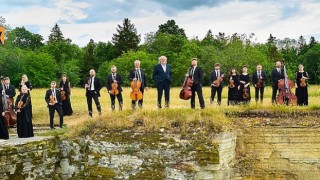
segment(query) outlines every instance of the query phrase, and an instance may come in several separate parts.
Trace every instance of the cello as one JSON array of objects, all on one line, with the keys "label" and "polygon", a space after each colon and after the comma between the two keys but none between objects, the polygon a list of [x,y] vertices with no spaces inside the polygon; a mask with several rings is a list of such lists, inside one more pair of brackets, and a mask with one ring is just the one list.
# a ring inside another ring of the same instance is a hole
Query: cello
[{"label": "cello", "polygon": [[193,85],[193,81],[191,77],[187,76],[189,75],[187,73],[183,83],[182,88],[179,95],[180,99],[187,100],[189,100],[191,97],[192,96],[191,87]]},{"label": "cello", "polygon": [[7,96],[5,91],[5,87],[3,82],[2,80],[4,79],[1,79],[2,87],[2,94],[3,112],[4,112],[3,115],[6,121],[8,127],[13,126],[17,123],[17,115],[15,113],[13,109],[14,104],[12,99],[8,97]]},{"label": "cello", "polygon": [[287,77],[286,68],[285,62],[283,60],[284,68],[284,79],[281,79],[278,83],[279,93],[277,99],[277,103],[283,105],[296,105],[297,103],[297,98],[293,92],[291,92],[291,90],[294,86],[295,88],[293,81],[292,81]]}]

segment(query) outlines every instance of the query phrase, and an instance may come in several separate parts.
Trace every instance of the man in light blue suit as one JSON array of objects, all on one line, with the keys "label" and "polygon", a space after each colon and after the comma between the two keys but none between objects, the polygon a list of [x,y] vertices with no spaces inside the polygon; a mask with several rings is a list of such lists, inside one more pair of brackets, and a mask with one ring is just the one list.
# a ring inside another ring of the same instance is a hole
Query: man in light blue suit
[{"label": "man in light blue suit", "polygon": [[154,67],[153,76],[153,80],[154,80],[157,87],[158,94],[158,98],[157,105],[160,110],[162,108],[161,103],[162,96],[164,90],[165,98],[165,107],[168,108],[169,106],[170,92],[170,88],[172,80],[171,68],[170,65],[167,64],[167,60],[166,56],[163,56],[159,57],[159,64],[158,64]]}]

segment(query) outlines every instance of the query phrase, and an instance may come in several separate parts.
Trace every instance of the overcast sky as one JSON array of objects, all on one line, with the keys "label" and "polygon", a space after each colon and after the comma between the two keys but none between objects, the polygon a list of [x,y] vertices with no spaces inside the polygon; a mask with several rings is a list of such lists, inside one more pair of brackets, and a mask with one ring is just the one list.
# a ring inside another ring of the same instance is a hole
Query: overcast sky
[{"label": "overcast sky", "polygon": [[111,40],[112,36],[116,31],[117,24],[122,24],[123,18],[129,18],[136,28],[142,39],[146,33],[157,31],[159,25],[171,19],[175,20],[179,27],[183,28],[189,38],[193,38],[197,36],[201,40],[209,29],[214,33],[223,32],[229,35],[234,33],[245,34],[255,33],[257,42],[265,42],[270,34],[280,39],[287,37],[297,39],[302,34],[309,41],[310,36],[314,36],[318,42],[320,39],[320,0],[89,0],[0,0],[0,16],[6,17],[7,22],[12,28],[24,26],[30,32],[41,34],[46,41],[50,32],[55,23],[58,23],[65,37],[71,39],[76,45],[85,46],[91,38],[96,42],[101,41],[106,42]]}]

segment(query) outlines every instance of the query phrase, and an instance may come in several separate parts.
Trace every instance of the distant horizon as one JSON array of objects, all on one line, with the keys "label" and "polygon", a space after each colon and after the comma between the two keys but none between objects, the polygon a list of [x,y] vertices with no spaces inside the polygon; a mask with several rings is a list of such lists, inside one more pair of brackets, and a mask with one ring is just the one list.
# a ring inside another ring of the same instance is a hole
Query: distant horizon
[{"label": "distant horizon", "polygon": [[175,1],[159,0],[135,0],[131,1],[123,0],[111,0],[107,2],[100,0],[94,0],[90,1],[82,0],[54,0],[48,1],[26,0],[19,1],[15,0],[3,0],[0,8],[2,15],[6,20],[6,24],[10,25],[12,29],[19,27],[24,27],[32,33],[39,34],[47,41],[51,30],[57,22],[65,38],[71,39],[74,44],[83,47],[92,39],[96,42],[111,42],[113,34],[116,33],[117,25],[122,25],[123,19],[127,18],[134,24],[138,34],[141,34],[141,43],[144,43],[145,33],[156,32],[160,24],[164,24],[169,20],[174,20],[179,27],[184,29],[189,40],[198,37],[199,41],[204,38],[210,28],[214,36],[220,32],[225,33],[226,36],[230,36],[235,33],[249,35],[254,32],[254,41],[258,43],[265,43],[271,34],[276,38],[281,40],[287,38],[298,40],[301,35],[305,38],[307,44],[312,36],[318,41],[320,38],[320,26],[314,26],[320,23],[318,9],[320,2],[313,0],[298,1],[294,0],[288,4],[286,0],[261,0],[263,1],[253,0],[248,1],[240,0],[229,0],[225,1],[219,0],[204,1],[180,0]]}]

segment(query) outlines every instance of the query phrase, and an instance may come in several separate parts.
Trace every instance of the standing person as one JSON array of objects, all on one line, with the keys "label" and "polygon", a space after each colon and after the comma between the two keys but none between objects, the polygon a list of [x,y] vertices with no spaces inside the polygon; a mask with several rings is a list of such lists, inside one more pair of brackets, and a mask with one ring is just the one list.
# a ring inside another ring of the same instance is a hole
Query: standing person
[{"label": "standing person", "polygon": [[102,87],[100,81],[100,79],[96,77],[96,73],[94,69],[91,69],[89,73],[90,75],[91,76],[86,79],[84,86],[86,90],[87,104],[88,106],[89,116],[92,117],[92,99],[93,99],[96,105],[97,110],[99,115],[101,115],[101,108],[99,100],[100,95],[100,91]]},{"label": "standing person", "polygon": [[[5,77],[4,80],[4,84],[5,92],[7,96],[8,97],[13,100],[14,100],[14,96],[16,95],[15,87],[14,86],[10,84],[10,79],[9,77]],[[1,90],[3,90],[2,85],[1,88],[0,86]]]},{"label": "standing person", "polygon": [[203,77],[203,71],[201,67],[197,66],[197,58],[192,58],[191,61],[191,67],[188,74],[189,74],[190,78],[192,78],[193,82],[193,84],[191,88],[192,95],[191,98],[191,108],[194,109],[195,109],[195,93],[197,92],[198,97],[200,105],[200,108],[203,109],[205,108],[205,103],[203,97],[202,91]]},{"label": "standing person", "polygon": [[262,67],[259,63],[256,68],[256,72],[253,73],[252,78],[252,83],[254,84],[255,90],[255,99],[256,103],[258,102],[259,98],[259,93],[260,95],[260,102],[263,103],[263,99],[264,93],[265,82],[267,78],[265,71],[262,71]]},{"label": "standing person", "polygon": [[284,72],[282,68],[281,70],[281,63],[280,61],[276,61],[276,68],[272,70],[271,74],[272,88],[272,104],[275,104],[276,102],[276,96],[279,88],[278,86],[278,82],[282,79],[284,79]]},{"label": "standing person", "polygon": [[305,70],[304,72],[304,67],[301,63],[298,67],[298,71],[296,73],[295,83],[296,93],[295,95],[297,96],[297,105],[300,106],[307,106],[308,104],[308,89],[307,80],[309,77],[307,72]]},{"label": "standing person", "polygon": [[[24,84],[28,89],[28,94],[30,97],[30,92],[32,89],[32,84],[30,83],[26,74],[23,74],[21,78],[21,81],[19,85],[19,90],[20,94],[22,93],[21,89]],[[32,106],[31,97],[30,100],[30,111],[31,117],[33,116],[32,113]]]},{"label": "standing person", "polygon": [[60,121],[59,126],[61,129],[63,126],[63,120],[62,103],[60,94],[60,90],[56,89],[56,83],[55,81],[51,81],[51,88],[46,91],[45,100],[47,102],[49,110],[50,122],[50,126],[51,130],[54,129],[54,112],[57,111],[59,118]]},{"label": "standing person", "polygon": [[167,64],[167,58],[166,56],[163,56],[159,57],[159,64],[158,64],[154,67],[153,76],[154,81],[157,87],[158,97],[157,105],[160,110],[162,108],[161,103],[162,96],[164,90],[165,102],[165,107],[167,108],[169,107],[170,97],[170,88],[172,80],[171,68],[170,65]]},{"label": "standing person", "polygon": [[228,85],[228,106],[231,105],[235,105],[239,103],[238,101],[239,97],[239,93],[238,86],[240,85],[239,76],[237,73],[237,70],[235,68],[231,68],[230,73],[230,75]]},{"label": "standing person", "polygon": [[216,94],[216,92],[218,97],[217,102],[218,105],[221,105],[221,101],[222,87],[222,82],[224,77],[224,73],[220,71],[220,66],[222,66],[218,63],[215,63],[214,66],[215,70],[211,73],[210,79],[211,87],[211,94],[210,103],[211,105],[214,101],[214,99]]},{"label": "standing person", "polygon": [[31,98],[29,94],[28,93],[28,89],[26,85],[22,85],[21,90],[21,92],[16,99],[15,108],[17,115],[17,133],[19,138],[24,138],[33,137],[34,135],[33,131],[32,118],[30,112],[31,112],[30,107]]},{"label": "standing person", "polygon": [[64,74],[63,74],[59,83],[59,89],[61,93],[62,107],[63,114],[64,116],[68,115],[68,116],[72,115],[73,111],[71,105],[70,97],[71,95],[71,84],[69,80],[68,80],[66,75]]},{"label": "standing person", "polygon": [[[3,96],[2,96],[3,94],[1,89],[0,98],[0,114],[1,112],[0,119],[0,139],[9,139],[9,135],[7,126],[6,119],[4,118],[4,114],[5,115],[3,111],[4,109],[3,104],[3,100],[2,102]],[[3,82],[3,78],[2,76],[0,77],[1,81],[1,88],[2,90],[2,85],[4,85]]]},{"label": "standing person", "polygon": [[[144,88],[147,92],[148,88],[147,85],[147,81],[144,70],[141,69],[140,66],[141,63],[140,60],[136,60],[135,59],[134,64],[135,67],[130,71],[129,76],[129,80],[132,81],[140,81],[141,83],[140,92],[141,90],[142,96],[144,93]],[[135,110],[137,100],[132,100],[132,105],[131,105],[133,110]],[[141,109],[142,108],[143,102],[143,98],[140,100],[138,100],[138,105]]]},{"label": "standing person", "polygon": [[247,71],[247,66],[243,66],[242,69],[242,73],[239,78],[240,84],[239,91],[240,89],[240,99],[244,104],[245,102],[245,104],[250,102],[251,98],[250,91],[250,76]]},{"label": "standing person", "polygon": [[121,86],[123,83],[123,82],[122,78],[120,74],[116,73],[117,72],[117,68],[116,66],[112,66],[111,69],[111,74],[109,75],[108,76],[106,80],[106,87],[110,96],[111,100],[111,107],[113,112],[115,109],[115,98],[117,97],[119,104],[119,111],[122,111],[123,103],[122,95],[122,91],[123,91]]}]

